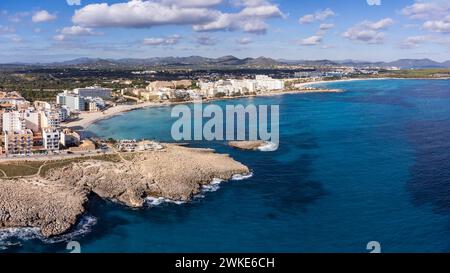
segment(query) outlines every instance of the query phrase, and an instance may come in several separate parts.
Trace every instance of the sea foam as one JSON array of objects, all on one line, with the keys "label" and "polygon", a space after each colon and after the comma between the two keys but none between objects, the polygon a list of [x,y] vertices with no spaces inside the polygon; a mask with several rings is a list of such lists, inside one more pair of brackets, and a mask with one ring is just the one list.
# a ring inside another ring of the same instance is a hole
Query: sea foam
[{"label": "sea foam", "polygon": [[247,174],[236,174],[232,176],[231,180],[235,181],[239,181],[248,179],[252,177],[253,177],[253,173],[251,172]]},{"label": "sea foam", "polygon": [[278,150],[278,144],[271,142],[265,142],[265,144],[264,144],[259,147],[258,148],[259,151],[266,152],[270,152]]},{"label": "sea foam", "polygon": [[220,184],[225,181],[224,180],[216,178],[214,178],[211,183],[207,185],[203,185],[202,187],[202,191],[205,192],[214,192],[220,189]]},{"label": "sea foam", "polygon": [[150,207],[153,207],[158,206],[165,203],[180,205],[184,204],[186,202],[182,201],[178,201],[165,198],[161,197],[150,197],[150,196],[145,198],[145,204]]},{"label": "sea foam", "polygon": [[70,232],[63,235],[53,237],[49,238],[43,237],[39,228],[12,228],[0,229],[0,249],[5,250],[13,246],[18,246],[22,245],[21,242],[26,241],[38,239],[45,243],[50,244],[65,242],[67,242],[91,232],[93,226],[97,223],[97,219],[92,216],[87,215],[83,216],[75,228]]},{"label": "sea foam", "polygon": [[[218,191],[220,188],[220,184],[226,181],[218,178],[213,178],[210,184],[202,185],[201,189],[201,193],[195,195],[193,199],[205,198],[205,193]],[[150,196],[145,198],[146,205],[149,207],[153,207],[158,206],[164,204],[172,204],[181,205],[187,203],[183,201],[177,201],[161,197],[152,197]],[[239,181],[247,179],[253,177],[253,172],[246,174],[234,174],[230,180]]]}]

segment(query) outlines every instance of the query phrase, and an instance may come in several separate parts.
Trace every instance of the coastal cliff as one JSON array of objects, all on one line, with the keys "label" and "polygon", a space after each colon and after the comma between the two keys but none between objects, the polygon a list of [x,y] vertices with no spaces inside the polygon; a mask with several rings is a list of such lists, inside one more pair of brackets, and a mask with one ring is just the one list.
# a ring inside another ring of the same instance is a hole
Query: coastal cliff
[{"label": "coastal cliff", "polygon": [[74,162],[66,166],[51,169],[43,176],[37,176],[22,178],[0,180],[0,228],[19,227],[38,227],[44,236],[48,237],[62,234],[70,230],[84,212],[84,208],[91,194],[95,194],[103,198],[132,207],[143,207],[147,197],[162,197],[173,200],[182,201],[188,201],[196,194],[200,192],[202,185],[208,184],[215,178],[228,180],[235,174],[248,174],[250,169],[226,155],[218,154],[209,149],[194,149],[173,145],[165,144],[163,150],[129,154],[120,154],[122,160],[118,162],[110,162],[95,160],[90,160],[79,162]]}]

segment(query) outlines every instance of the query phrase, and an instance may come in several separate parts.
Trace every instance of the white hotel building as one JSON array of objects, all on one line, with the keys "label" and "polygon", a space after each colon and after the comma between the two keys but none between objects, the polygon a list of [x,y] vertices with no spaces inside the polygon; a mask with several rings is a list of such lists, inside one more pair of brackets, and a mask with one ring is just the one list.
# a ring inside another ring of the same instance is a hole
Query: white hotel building
[{"label": "white hotel building", "polygon": [[16,132],[24,130],[26,127],[26,122],[22,115],[19,111],[10,111],[12,112],[7,112],[3,113],[3,118],[2,116],[3,121],[2,126],[3,126],[2,130],[5,131],[12,132]]},{"label": "white hotel building", "polygon": [[80,112],[81,111],[85,111],[85,101],[84,97],[81,97],[78,95],[68,91],[64,91],[64,92],[57,95],[57,104],[62,106],[66,106],[70,111]]},{"label": "white hotel building", "polygon": [[90,97],[92,98],[99,97],[103,99],[110,99],[111,95],[112,89],[93,86],[94,87],[78,88],[74,89],[72,92],[80,97]]},{"label": "white hotel building", "polygon": [[54,128],[45,128],[42,133],[43,139],[44,148],[48,151],[55,151],[59,150],[60,138],[60,132],[58,129]]},{"label": "white hotel building", "polygon": [[258,89],[262,89],[271,91],[272,90],[281,90],[285,88],[285,85],[283,80],[277,80],[265,75],[257,75],[255,79],[257,86]]},{"label": "white hotel building", "polygon": [[227,95],[250,93],[254,93],[262,91],[266,91],[281,90],[285,88],[284,80],[274,79],[265,75],[258,75],[253,79],[249,79],[239,80],[235,79],[225,80],[221,80],[214,82],[200,82],[200,88],[203,94],[207,96],[214,96],[219,93],[223,93]]}]

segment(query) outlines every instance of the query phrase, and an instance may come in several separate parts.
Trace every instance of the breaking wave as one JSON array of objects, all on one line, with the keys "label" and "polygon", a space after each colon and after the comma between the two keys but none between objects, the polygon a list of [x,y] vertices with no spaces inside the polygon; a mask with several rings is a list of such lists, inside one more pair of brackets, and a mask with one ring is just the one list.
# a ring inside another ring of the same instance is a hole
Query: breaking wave
[{"label": "breaking wave", "polygon": [[259,151],[266,152],[270,152],[278,150],[278,144],[271,142],[266,142],[266,143],[258,148]]},{"label": "breaking wave", "polygon": [[224,180],[216,178],[214,178],[211,183],[207,185],[203,185],[202,188],[202,192],[213,192],[217,191],[220,187],[220,184],[225,181]]},{"label": "breaking wave", "polygon": [[181,201],[177,201],[161,197],[146,197],[145,200],[146,205],[149,207],[153,207],[158,206],[165,203],[180,205],[181,205],[187,202]]},{"label": "breaking wave", "polygon": [[231,180],[235,181],[239,181],[248,179],[252,177],[253,177],[253,173],[251,172],[247,174],[236,174],[232,176]]},{"label": "breaking wave", "polygon": [[[220,189],[220,184],[226,181],[218,178],[214,178],[211,182],[210,184],[202,185],[201,189],[201,193],[198,194],[194,196],[194,199],[203,198],[205,197],[205,193],[211,192],[215,192]],[[181,205],[186,203],[188,202],[182,201],[177,201],[161,197],[146,197],[145,202],[148,207],[154,207],[158,206],[162,204],[172,204]],[[234,174],[230,180],[237,181],[248,179],[254,176],[252,172],[251,173],[245,174]]]},{"label": "breaking wave", "polygon": [[75,228],[70,232],[66,234],[49,238],[44,237],[41,233],[39,228],[12,228],[0,229],[0,250],[5,250],[10,247],[17,246],[21,246],[23,241],[35,240],[36,239],[48,244],[52,244],[56,243],[67,242],[91,232],[93,226],[97,223],[97,219],[92,216],[87,215],[83,216]]}]

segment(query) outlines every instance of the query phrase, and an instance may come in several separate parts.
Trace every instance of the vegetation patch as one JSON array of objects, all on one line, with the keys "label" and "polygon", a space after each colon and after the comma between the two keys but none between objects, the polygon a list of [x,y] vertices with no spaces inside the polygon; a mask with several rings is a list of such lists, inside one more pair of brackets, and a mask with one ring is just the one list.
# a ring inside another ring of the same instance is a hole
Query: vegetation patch
[{"label": "vegetation patch", "polygon": [[64,167],[69,165],[73,163],[81,162],[89,160],[98,160],[112,162],[120,162],[121,160],[120,156],[116,154],[108,154],[106,155],[99,155],[82,157],[59,160],[49,161],[16,161],[4,163],[0,163],[0,178],[15,178],[20,177],[37,175],[38,173],[42,176],[45,176],[51,169]]},{"label": "vegetation patch", "polygon": [[5,174],[8,177],[14,177],[29,176],[37,174],[39,167],[43,165],[45,161],[18,161],[16,162],[11,162],[0,164],[0,170],[4,171],[2,173],[3,178]]}]

